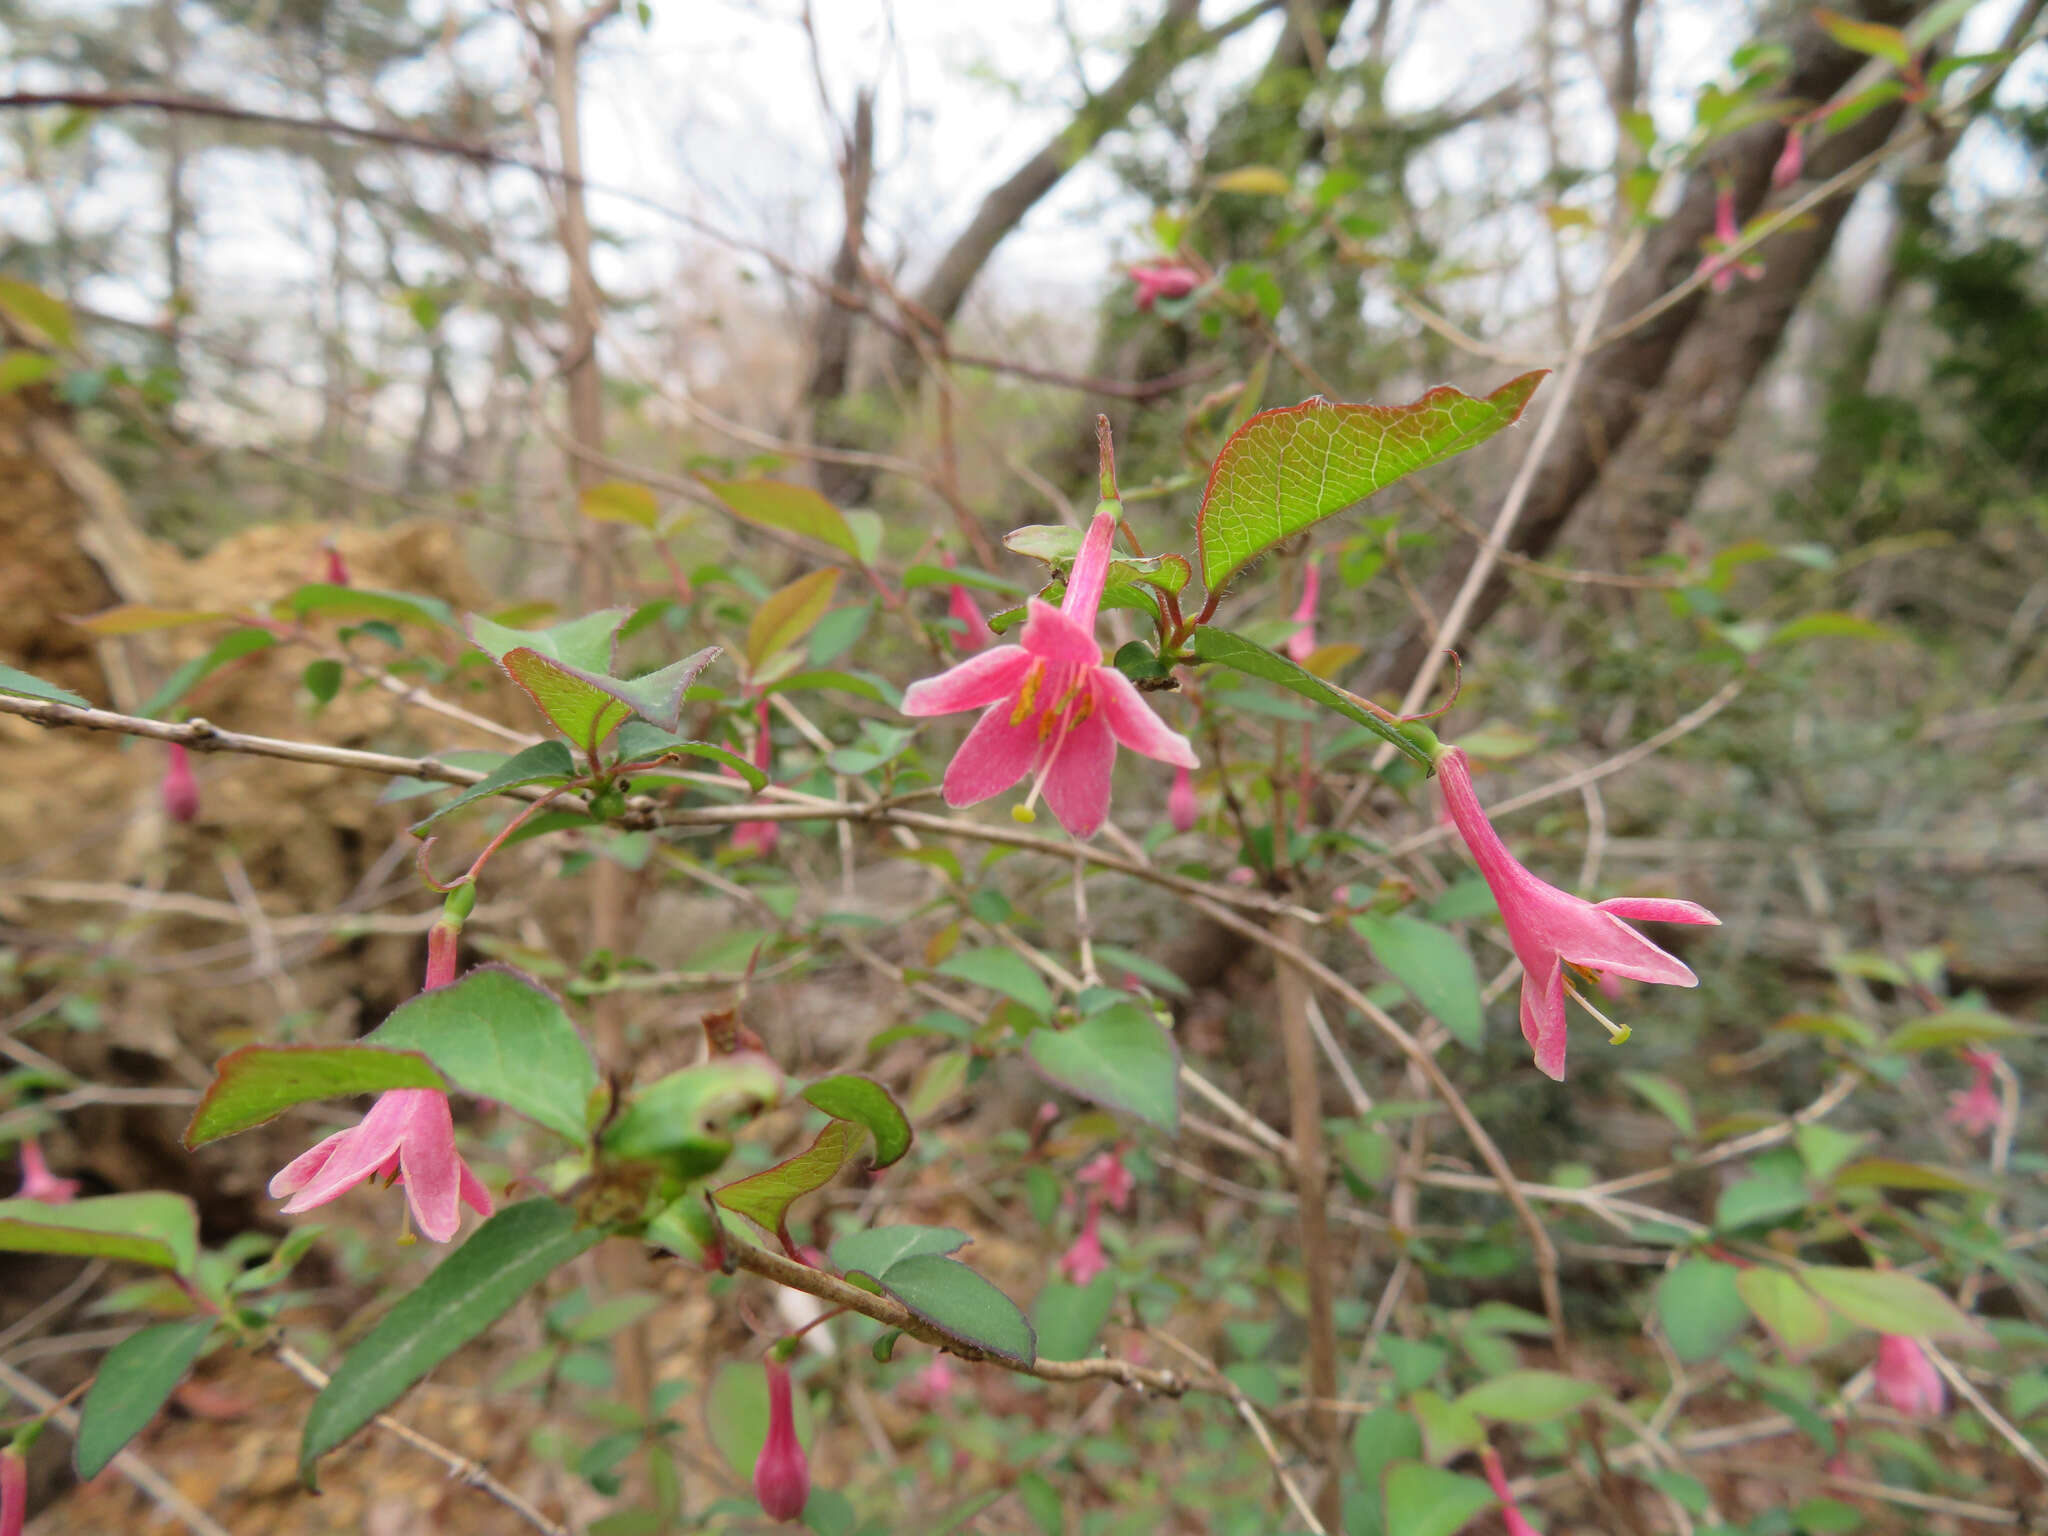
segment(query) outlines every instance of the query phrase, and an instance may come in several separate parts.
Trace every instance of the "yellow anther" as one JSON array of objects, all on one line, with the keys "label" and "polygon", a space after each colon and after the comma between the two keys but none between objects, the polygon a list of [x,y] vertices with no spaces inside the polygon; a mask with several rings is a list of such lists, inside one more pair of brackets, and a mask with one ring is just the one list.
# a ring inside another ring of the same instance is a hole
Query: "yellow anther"
[{"label": "yellow anther", "polygon": [[1012,807],[1011,814],[1014,821],[1021,824],[1028,825],[1034,823],[1036,819],[1036,814],[1029,804],[1019,804]]}]

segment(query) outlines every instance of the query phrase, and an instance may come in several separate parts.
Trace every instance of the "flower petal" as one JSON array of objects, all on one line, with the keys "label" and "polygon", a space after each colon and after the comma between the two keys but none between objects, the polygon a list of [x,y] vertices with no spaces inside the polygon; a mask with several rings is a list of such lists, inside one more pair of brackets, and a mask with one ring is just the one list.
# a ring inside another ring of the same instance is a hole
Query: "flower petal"
[{"label": "flower petal", "polygon": [[433,1090],[397,1090],[419,1095],[408,1108],[408,1129],[400,1144],[400,1159],[406,1197],[422,1234],[435,1242],[447,1242],[460,1226],[459,1196],[461,1159],[455,1148],[452,1120],[446,1095]]},{"label": "flower petal", "polygon": [[905,692],[901,712],[913,716],[932,716],[985,707],[1013,693],[1033,658],[1021,646],[1007,645],[988,649],[935,676],[914,682]]},{"label": "flower petal", "polygon": [[1168,727],[1126,675],[1111,667],[1097,667],[1092,680],[1096,707],[1120,744],[1147,757],[1184,768],[1197,767],[1199,761],[1188,738]]},{"label": "flower petal", "polygon": [[1033,597],[1028,604],[1028,618],[1020,636],[1022,648],[1036,658],[1050,662],[1096,667],[1101,665],[1102,653],[1091,627],[1083,626],[1063,612]]},{"label": "flower petal", "polygon": [[1109,804],[1116,743],[1106,717],[1098,710],[1068,731],[1044,777],[1044,794],[1047,804],[1068,834],[1080,840],[1092,836],[1105,821]]},{"label": "flower petal", "polygon": [[1538,1069],[1555,1081],[1564,1081],[1567,1038],[1564,986],[1561,968],[1553,962],[1545,977],[1525,969],[1520,1000],[1521,1025],[1525,1038],[1533,1048]]},{"label": "flower petal", "polygon": [[1005,700],[988,709],[966,737],[944,776],[944,796],[948,805],[957,808],[975,804],[1011,788],[1030,770],[1040,748],[1035,719],[1027,718],[1021,725],[1010,724],[1010,704]]},{"label": "flower petal", "polygon": [[284,1205],[285,1214],[296,1214],[332,1200],[378,1172],[396,1156],[406,1127],[406,1107],[400,1096],[407,1090],[392,1090],[381,1096],[363,1120],[336,1144],[324,1167]]},{"label": "flower petal", "polygon": [[1620,918],[1632,921],[1654,921],[1693,924],[1720,925],[1720,919],[1707,909],[1694,903],[1676,899],[1620,897],[1596,903],[1599,909]]},{"label": "flower petal", "polygon": [[1615,916],[1584,903],[1586,921],[1572,922],[1569,931],[1556,933],[1557,952],[1566,960],[1591,969],[1638,981],[1684,987],[1697,986],[1697,977],[1685,964]]},{"label": "flower petal", "polygon": [[487,1217],[493,1213],[494,1203],[488,1190],[472,1171],[466,1162],[458,1159],[460,1199],[479,1215]]},{"label": "flower petal", "polygon": [[344,1141],[356,1134],[359,1127],[351,1127],[328,1136],[290,1162],[271,1179],[267,1187],[271,1198],[282,1198],[302,1189],[316,1177]]},{"label": "flower petal", "polygon": [[1105,585],[1118,518],[1115,512],[1100,511],[1093,518],[1082,545],[1070,570],[1061,612],[1092,635]]}]

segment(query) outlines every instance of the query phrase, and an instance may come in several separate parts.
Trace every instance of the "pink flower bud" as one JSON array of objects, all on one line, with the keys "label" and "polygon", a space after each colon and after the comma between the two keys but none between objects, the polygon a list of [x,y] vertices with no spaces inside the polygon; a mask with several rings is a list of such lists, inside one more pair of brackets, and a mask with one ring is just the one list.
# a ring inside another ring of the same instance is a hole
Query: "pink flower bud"
[{"label": "pink flower bud", "polygon": [[906,1400],[927,1408],[942,1409],[948,1405],[959,1386],[959,1375],[946,1354],[939,1353],[904,1384],[901,1390]]},{"label": "pink flower bud", "polygon": [[197,817],[200,807],[199,791],[191,766],[187,749],[181,743],[173,743],[168,746],[169,757],[161,784],[162,803],[167,816],[179,824],[189,824]]},{"label": "pink flower bud", "polygon": [[1198,818],[1199,807],[1190,769],[1181,765],[1177,771],[1166,802],[1170,823],[1176,832],[1185,833],[1193,828]]},{"label": "pink flower bud", "polygon": [[1317,648],[1315,626],[1320,590],[1319,558],[1312,558],[1305,567],[1302,593],[1298,604],[1292,616],[1297,628],[1286,642],[1286,653],[1297,665],[1304,664]]},{"label": "pink flower bud", "polygon": [[1775,189],[1782,190],[1790,187],[1798,180],[1803,169],[1803,125],[1795,123],[1788,131],[1782,151],[1772,170],[1771,183]]},{"label": "pink flower bud", "polygon": [[0,1450],[0,1536],[21,1536],[25,1520],[27,1496],[27,1472],[25,1460],[12,1444]]},{"label": "pink flower bud", "polygon": [[1892,1334],[1881,1336],[1875,1368],[1875,1388],[1880,1399],[1895,1410],[1910,1417],[1938,1417],[1946,1410],[1945,1385],[1940,1373],[1913,1338]]},{"label": "pink flower bud", "polygon": [[421,991],[430,991],[450,984],[456,979],[460,929],[445,922],[436,922],[428,934],[428,957]]},{"label": "pink flower bud", "polygon": [[56,1176],[51,1171],[35,1138],[22,1140],[19,1153],[22,1181],[16,1197],[51,1204],[68,1203],[75,1197],[80,1186],[77,1181]]},{"label": "pink flower bud", "polygon": [[801,1516],[808,1499],[810,1480],[806,1454],[797,1436],[794,1421],[791,1378],[785,1365],[771,1358],[764,1361],[769,1391],[769,1425],[766,1439],[754,1472],[754,1488],[764,1513],[778,1522],[793,1522]]},{"label": "pink flower bud", "polygon": [[2003,1105],[1995,1082],[2000,1059],[1995,1053],[1969,1050],[1963,1053],[1973,1072],[1973,1082],[1968,1090],[1950,1095],[1951,1106],[1945,1118],[1973,1137],[1997,1126],[2003,1112]]},{"label": "pink flower bud", "polygon": [[349,569],[335,542],[331,539],[323,541],[324,563],[323,581],[329,585],[346,586],[351,584]]},{"label": "pink flower bud", "polygon": [[1116,1150],[1103,1152],[1082,1166],[1075,1175],[1077,1183],[1095,1188],[1104,1202],[1113,1210],[1126,1210],[1135,1188],[1135,1181]]},{"label": "pink flower bud", "polygon": [[1081,1232],[1075,1241],[1060,1257],[1058,1265],[1065,1278],[1074,1286],[1085,1286],[1109,1265],[1099,1235],[1100,1202],[1091,1198]]},{"label": "pink flower bud", "polygon": [[948,616],[953,622],[951,643],[955,652],[972,653],[982,650],[993,638],[986,621],[973,597],[965,587],[955,583],[949,590]]},{"label": "pink flower bud", "polygon": [[1184,264],[1166,259],[1155,259],[1131,266],[1128,271],[1136,287],[1135,303],[1139,310],[1150,311],[1158,298],[1181,298],[1194,291],[1201,281],[1199,273]]}]

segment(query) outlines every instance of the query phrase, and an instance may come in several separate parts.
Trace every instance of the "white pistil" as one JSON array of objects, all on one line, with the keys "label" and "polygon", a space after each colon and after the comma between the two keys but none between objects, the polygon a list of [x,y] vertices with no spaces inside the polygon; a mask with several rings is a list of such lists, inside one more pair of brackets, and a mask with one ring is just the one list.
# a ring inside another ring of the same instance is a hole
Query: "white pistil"
[{"label": "white pistil", "polygon": [[1627,1042],[1633,1032],[1629,1027],[1617,1025],[1610,1020],[1568,980],[1564,984],[1566,992],[1607,1030],[1611,1037],[1611,1044],[1619,1045]]}]

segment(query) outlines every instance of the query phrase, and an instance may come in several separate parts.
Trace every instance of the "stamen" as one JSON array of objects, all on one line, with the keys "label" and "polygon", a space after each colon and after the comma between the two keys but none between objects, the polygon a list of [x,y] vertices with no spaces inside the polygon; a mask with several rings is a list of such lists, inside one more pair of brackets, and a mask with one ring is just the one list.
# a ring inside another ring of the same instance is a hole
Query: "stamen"
[{"label": "stamen", "polygon": [[1631,1038],[1632,1030],[1628,1027],[1615,1024],[1610,1020],[1570,982],[1565,981],[1565,991],[1609,1032],[1612,1044],[1619,1045],[1626,1043]]},{"label": "stamen", "polygon": [[1039,688],[1045,674],[1045,662],[1035,660],[1028,670],[1020,686],[1009,722],[1012,727],[1020,726],[1031,715]]}]

